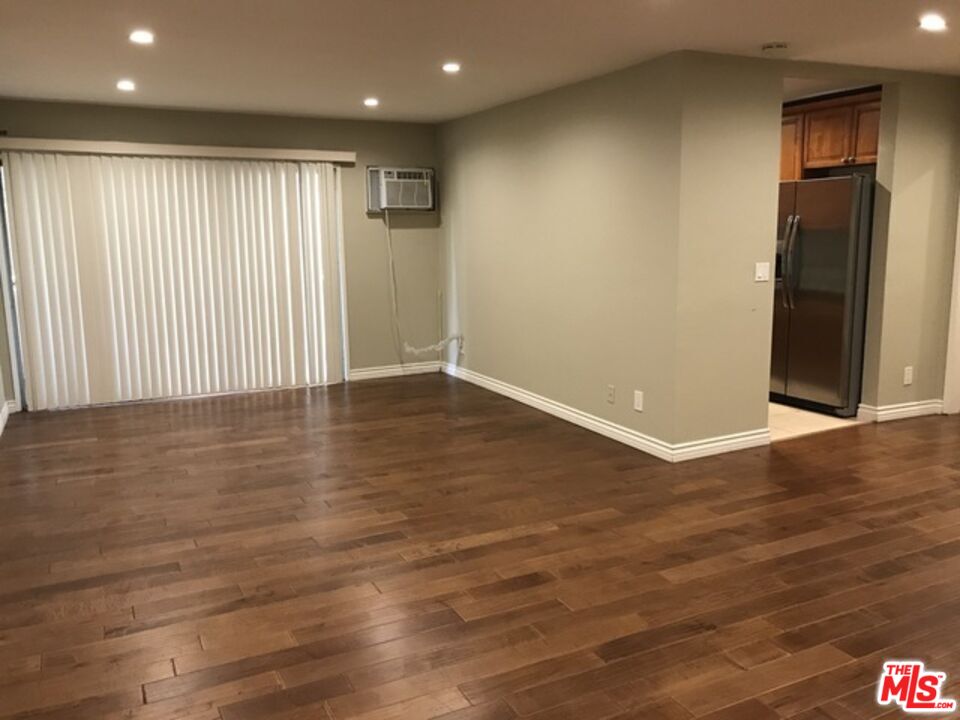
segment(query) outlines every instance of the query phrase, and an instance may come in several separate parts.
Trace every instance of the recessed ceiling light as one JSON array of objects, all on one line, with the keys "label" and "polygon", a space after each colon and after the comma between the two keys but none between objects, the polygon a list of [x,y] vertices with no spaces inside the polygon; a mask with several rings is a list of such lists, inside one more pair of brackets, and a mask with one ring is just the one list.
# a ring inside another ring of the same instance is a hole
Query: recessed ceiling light
[{"label": "recessed ceiling light", "polygon": [[449,74],[455,74],[459,72],[461,68],[460,63],[452,61],[451,62],[447,62],[442,65],[442,70]]},{"label": "recessed ceiling light", "polygon": [[367,97],[363,102],[366,107],[370,108],[374,108],[378,106],[379,102],[378,98],[374,97]]},{"label": "recessed ceiling light", "polygon": [[927,13],[920,18],[919,25],[921,29],[930,32],[944,32],[947,28],[947,23],[943,16],[936,13]]},{"label": "recessed ceiling light", "polygon": [[124,92],[131,92],[136,89],[136,85],[134,81],[129,79],[120,79],[116,84],[117,89]]},{"label": "recessed ceiling light", "polygon": [[147,45],[153,44],[154,40],[154,35],[152,31],[145,29],[136,29],[130,33],[129,38],[130,41],[136,44]]}]

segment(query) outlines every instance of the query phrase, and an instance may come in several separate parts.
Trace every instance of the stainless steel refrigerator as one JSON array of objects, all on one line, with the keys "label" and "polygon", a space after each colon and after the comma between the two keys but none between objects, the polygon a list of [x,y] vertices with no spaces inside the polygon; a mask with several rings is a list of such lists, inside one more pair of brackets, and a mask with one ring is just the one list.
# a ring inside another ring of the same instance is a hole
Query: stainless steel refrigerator
[{"label": "stainless steel refrigerator", "polygon": [[770,393],[772,400],[846,417],[855,416],[860,398],[873,182],[866,174],[849,176],[780,183],[780,192]]}]

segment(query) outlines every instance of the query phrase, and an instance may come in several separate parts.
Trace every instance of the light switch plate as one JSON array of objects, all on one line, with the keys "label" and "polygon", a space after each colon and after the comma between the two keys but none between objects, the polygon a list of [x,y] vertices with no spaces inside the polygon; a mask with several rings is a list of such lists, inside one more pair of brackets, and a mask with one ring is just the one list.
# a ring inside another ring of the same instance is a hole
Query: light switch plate
[{"label": "light switch plate", "polygon": [[757,262],[755,265],[755,282],[768,282],[770,279],[770,262]]},{"label": "light switch plate", "polygon": [[643,391],[635,390],[634,395],[634,410],[638,412],[643,412],[644,396]]}]

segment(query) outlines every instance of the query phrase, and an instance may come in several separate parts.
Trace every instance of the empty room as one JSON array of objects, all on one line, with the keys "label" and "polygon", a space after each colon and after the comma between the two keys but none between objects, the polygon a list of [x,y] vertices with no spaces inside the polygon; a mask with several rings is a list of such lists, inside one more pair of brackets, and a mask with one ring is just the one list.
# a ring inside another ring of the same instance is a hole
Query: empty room
[{"label": "empty room", "polygon": [[960,3],[944,0],[0,0],[0,720],[836,720],[960,716]]}]

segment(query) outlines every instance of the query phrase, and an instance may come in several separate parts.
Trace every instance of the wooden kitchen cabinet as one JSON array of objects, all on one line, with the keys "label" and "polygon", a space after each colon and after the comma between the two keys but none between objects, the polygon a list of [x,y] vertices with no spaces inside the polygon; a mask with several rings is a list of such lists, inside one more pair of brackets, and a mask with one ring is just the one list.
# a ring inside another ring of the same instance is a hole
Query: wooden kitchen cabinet
[{"label": "wooden kitchen cabinet", "polygon": [[846,164],[851,154],[853,123],[853,106],[838,106],[804,112],[805,141],[804,146],[804,168],[816,168],[829,167]]},{"label": "wooden kitchen cabinet", "polygon": [[878,100],[859,104],[854,107],[854,135],[852,153],[855,164],[873,163],[877,161],[879,142],[880,102]]},{"label": "wooden kitchen cabinet", "polygon": [[803,158],[803,117],[799,114],[784,115],[782,121],[781,136],[780,181],[798,180],[802,178]]},{"label": "wooden kitchen cabinet", "polygon": [[791,104],[785,107],[782,120],[781,141],[781,180],[801,179],[805,171],[818,169],[876,163],[878,154],[880,111],[880,91],[871,91]]}]

